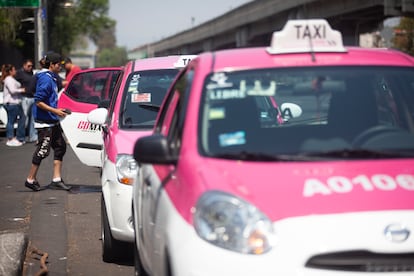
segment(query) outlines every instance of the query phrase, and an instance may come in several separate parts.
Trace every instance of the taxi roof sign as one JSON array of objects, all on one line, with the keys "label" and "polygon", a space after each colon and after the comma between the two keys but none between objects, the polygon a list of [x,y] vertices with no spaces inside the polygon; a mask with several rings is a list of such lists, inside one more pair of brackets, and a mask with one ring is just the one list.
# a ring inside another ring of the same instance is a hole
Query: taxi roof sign
[{"label": "taxi roof sign", "polygon": [[324,19],[310,19],[308,20],[289,20],[281,31],[274,32],[272,37],[271,46],[266,49],[270,54],[288,53],[323,52],[347,52],[343,45],[341,32],[332,29],[328,22]]},{"label": "taxi roof sign", "polygon": [[174,67],[177,68],[182,68],[186,66],[191,60],[197,56],[198,55],[181,55],[178,60],[174,63]]}]

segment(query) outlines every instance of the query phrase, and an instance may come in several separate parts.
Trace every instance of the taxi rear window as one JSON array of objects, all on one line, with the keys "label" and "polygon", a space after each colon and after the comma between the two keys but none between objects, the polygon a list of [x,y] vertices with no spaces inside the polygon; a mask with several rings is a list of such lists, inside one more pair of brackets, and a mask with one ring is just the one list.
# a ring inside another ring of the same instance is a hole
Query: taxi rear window
[{"label": "taxi rear window", "polygon": [[414,69],[407,67],[351,66],[347,67],[333,66],[329,67],[305,67],[268,69],[262,70],[215,73],[206,78],[200,114],[200,145],[204,153],[208,155],[242,151],[252,153],[293,154],[350,149],[354,148],[356,139],[366,132],[376,127],[395,129],[395,135],[389,138],[382,136],[365,138],[361,146],[376,147],[381,150],[395,147],[395,139],[400,139],[402,148],[414,151],[414,104]]}]

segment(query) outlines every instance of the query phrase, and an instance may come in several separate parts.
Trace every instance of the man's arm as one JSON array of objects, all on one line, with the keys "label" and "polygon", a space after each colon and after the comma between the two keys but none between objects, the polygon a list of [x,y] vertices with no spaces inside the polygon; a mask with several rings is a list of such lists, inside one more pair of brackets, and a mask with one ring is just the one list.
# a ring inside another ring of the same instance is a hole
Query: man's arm
[{"label": "man's arm", "polygon": [[40,102],[36,102],[37,107],[38,107],[46,111],[51,112],[62,118],[63,118],[68,114],[63,110],[65,109],[58,108],[54,108],[41,101]]}]

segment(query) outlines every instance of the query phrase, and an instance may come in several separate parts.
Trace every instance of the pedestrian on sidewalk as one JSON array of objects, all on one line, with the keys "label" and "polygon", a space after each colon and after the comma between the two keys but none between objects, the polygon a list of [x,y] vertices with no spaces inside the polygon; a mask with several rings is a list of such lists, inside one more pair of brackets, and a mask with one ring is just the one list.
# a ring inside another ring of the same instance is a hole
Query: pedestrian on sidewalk
[{"label": "pedestrian on sidewalk", "polygon": [[[3,105],[6,110],[7,114],[7,118],[6,133],[7,139],[6,146],[22,146],[25,142],[25,117],[24,112],[22,106],[22,95],[25,91],[25,88],[15,79],[16,73],[16,69],[14,65],[10,64],[4,64],[2,67],[1,81],[3,85]],[[16,137],[15,134],[14,126],[17,121]]]},{"label": "pedestrian on sidewalk", "polygon": [[16,75],[16,80],[20,82],[25,89],[25,93],[23,93],[22,104],[23,110],[26,117],[25,125],[26,129],[26,135],[28,136],[27,141],[32,143],[37,141],[37,131],[34,126],[34,119],[32,115],[32,110],[34,103],[34,92],[31,88],[31,84],[34,77],[33,74],[33,61],[30,59],[26,59],[23,63],[22,68],[18,69]]},{"label": "pedestrian on sidewalk", "polygon": [[40,184],[37,180],[37,173],[42,160],[48,156],[52,148],[54,152],[53,173],[53,177],[51,182],[47,188],[54,189],[68,190],[72,189],[64,183],[61,175],[63,158],[66,152],[66,144],[60,124],[60,120],[66,116],[65,109],[57,108],[58,98],[58,87],[57,80],[62,60],[60,55],[56,53],[48,53],[45,58],[45,66],[49,69],[38,74],[37,73],[36,92],[34,96],[35,104],[33,113],[35,120],[35,125],[38,131],[38,137],[39,141],[33,154],[31,167],[29,173],[25,182],[25,186],[35,191],[41,190]]}]

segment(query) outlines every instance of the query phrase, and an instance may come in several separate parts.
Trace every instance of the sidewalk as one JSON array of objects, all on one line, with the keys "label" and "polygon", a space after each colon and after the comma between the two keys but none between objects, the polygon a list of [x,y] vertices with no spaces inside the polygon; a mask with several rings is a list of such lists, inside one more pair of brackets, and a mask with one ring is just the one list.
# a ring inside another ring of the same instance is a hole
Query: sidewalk
[{"label": "sidewalk", "polygon": [[28,244],[28,238],[26,234],[21,232],[0,232],[0,275],[9,276],[21,276],[22,274],[25,257]]}]

